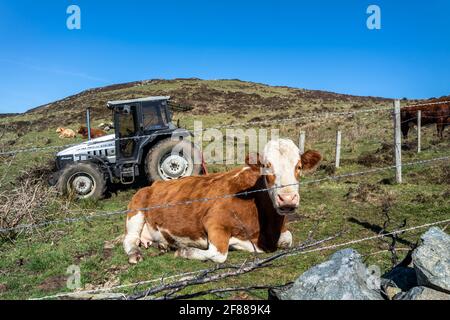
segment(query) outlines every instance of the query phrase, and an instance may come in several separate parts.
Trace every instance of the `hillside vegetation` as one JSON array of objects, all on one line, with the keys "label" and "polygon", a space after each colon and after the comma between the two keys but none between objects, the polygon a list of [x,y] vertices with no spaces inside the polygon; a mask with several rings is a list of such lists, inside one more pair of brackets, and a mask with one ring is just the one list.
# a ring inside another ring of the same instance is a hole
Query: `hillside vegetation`
[{"label": "hillside vegetation", "polygon": [[189,79],[177,79],[173,80],[153,80],[128,83],[87,90],[61,100],[31,109],[24,114],[0,119],[0,123],[12,122],[19,128],[42,131],[52,126],[67,125],[77,125],[85,122],[85,109],[91,106],[93,119],[110,119],[110,112],[106,107],[107,101],[139,98],[149,96],[166,95],[171,96],[175,104],[187,105],[193,108],[189,115],[208,115],[227,114],[231,118],[236,117],[249,120],[255,115],[267,114],[281,117],[295,114],[300,115],[304,112],[320,112],[350,108],[361,108],[365,106],[386,102],[387,99],[371,97],[359,97],[320,91],[297,89],[286,87],[276,87],[237,80],[211,80]]},{"label": "hillside vegetation", "polygon": [[[75,128],[85,121],[85,109],[88,105],[93,109],[92,120],[94,125],[110,119],[110,112],[106,108],[106,101],[157,95],[171,95],[175,103],[193,107],[190,111],[174,113],[174,119],[180,121],[181,126],[191,128],[194,120],[202,120],[204,128],[227,124],[250,123],[243,128],[271,128],[279,130],[280,136],[290,138],[297,142],[300,131],[306,131],[306,148],[319,150],[324,156],[322,164],[313,175],[305,177],[304,181],[393,165],[393,137],[392,118],[389,110],[348,115],[298,119],[300,117],[326,112],[359,110],[390,107],[392,100],[375,97],[363,97],[284,87],[275,87],[236,80],[177,79],[142,81],[88,90],[62,100],[35,108],[23,114],[0,117],[0,152],[37,146],[48,147],[75,143],[82,140],[60,140],[54,130],[59,126]],[[120,243],[116,240],[124,232],[124,216],[115,215],[80,222],[59,224],[0,235],[0,298],[23,298],[38,297],[66,291],[67,268],[72,265],[80,266],[82,289],[102,288],[207,268],[213,264],[175,258],[172,253],[161,254],[154,248],[144,251],[144,262],[135,266],[130,266]],[[315,229],[315,239],[321,239],[340,231],[344,232],[334,243],[375,235],[385,228],[388,232],[403,226],[408,227],[450,218],[450,170],[449,161],[404,167],[404,184],[396,185],[393,170],[306,185],[300,187],[301,206],[296,214],[290,217],[289,229],[293,232],[295,244],[305,240],[311,230]],[[75,201],[58,196],[45,182],[53,167],[54,149],[0,156],[0,228],[27,223],[38,223],[58,219],[88,217],[97,213],[124,209],[138,187],[116,188],[107,199],[99,201]],[[333,251],[323,251],[305,255],[289,257],[276,263],[270,268],[218,283],[188,289],[187,292],[212,287],[225,287],[253,284],[282,284],[291,281],[311,266],[324,260]],[[388,270],[395,259],[401,259],[424,230],[401,234],[396,243],[396,256],[389,251],[393,239],[375,240],[354,245],[364,256],[367,264],[376,264],[383,270]],[[435,125],[423,129],[423,152],[417,155],[415,131],[411,130],[409,139],[403,142],[403,162],[449,156],[450,139],[448,127],[442,140],[437,139]],[[334,169],[334,145],[336,130],[341,130],[343,142],[341,168]],[[264,290],[250,293],[233,293],[209,298],[263,299],[268,295]],[[238,263],[252,258],[251,254],[233,251],[229,256],[229,263]],[[224,171],[233,167],[220,164],[208,164],[210,172]],[[417,101],[402,101],[404,106]],[[266,120],[275,120],[271,123],[258,124]],[[133,287],[121,291],[131,293]]]}]

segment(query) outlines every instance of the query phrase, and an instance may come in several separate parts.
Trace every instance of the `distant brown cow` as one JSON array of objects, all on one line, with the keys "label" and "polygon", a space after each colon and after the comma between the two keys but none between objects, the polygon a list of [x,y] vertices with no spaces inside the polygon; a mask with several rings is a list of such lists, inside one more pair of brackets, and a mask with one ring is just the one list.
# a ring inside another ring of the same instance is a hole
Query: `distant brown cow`
[{"label": "distant brown cow", "polygon": [[[104,136],[107,134],[106,132],[100,129],[92,128],[90,129],[91,137],[92,139]],[[80,126],[79,131],[78,129],[77,133],[82,135],[84,139],[88,137],[88,131],[87,127],[83,126]]]},{"label": "distant brown cow", "polygon": [[[262,156],[247,157],[246,166],[223,173],[212,174],[205,176],[189,176],[177,180],[157,181],[152,186],[141,189],[134,196],[128,206],[129,211],[126,221],[126,234],[123,244],[130,263],[134,264],[143,259],[138,245],[147,247],[154,244],[163,249],[176,249],[176,256],[192,259],[205,260],[221,263],[226,260],[229,248],[253,252],[269,252],[292,245],[292,236],[286,226],[286,214],[295,212],[299,205],[300,200],[298,182],[303,173],[313,170],[322,158],[317,151],[309,151],[300,156],[298,148],[290,139],[271,140],[265,147]],[[216,199],[209,201],[195,201],[189,204],[179,204],[191,200],[205,198]],[[166,203],[178,205],[155,208]],[[238,193],[242,195],[231,197],[219,197]]]},{"label": "distant brown cow", "polygon": [[[421,113],[421,125],[436,124],[437,132],[438,137],[443,138],[444,127],[450,125],[450,102],[444,102],[450,100],[450,98],[439,104],[435,104],[404,108],[401,112],[401,128],[404,138],[406,139],[408,135],[409,130],[413,125],[417,125],[417,113],[420,109]],[[439,102],[439,100],[429,102],[434,103]]]}]

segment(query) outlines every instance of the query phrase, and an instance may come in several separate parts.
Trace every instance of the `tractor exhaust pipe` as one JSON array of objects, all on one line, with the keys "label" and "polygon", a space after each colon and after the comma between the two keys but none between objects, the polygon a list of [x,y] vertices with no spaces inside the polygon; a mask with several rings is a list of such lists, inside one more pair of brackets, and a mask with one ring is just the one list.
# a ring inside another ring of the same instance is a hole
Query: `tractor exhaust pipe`
[{"label": "tractor exhaust pipe", "polygon": [[92,140],[91,139],[91,134],[90,117],[90,108],[89,106],[86,110],[86,122],[88,134],[88,141]]}]

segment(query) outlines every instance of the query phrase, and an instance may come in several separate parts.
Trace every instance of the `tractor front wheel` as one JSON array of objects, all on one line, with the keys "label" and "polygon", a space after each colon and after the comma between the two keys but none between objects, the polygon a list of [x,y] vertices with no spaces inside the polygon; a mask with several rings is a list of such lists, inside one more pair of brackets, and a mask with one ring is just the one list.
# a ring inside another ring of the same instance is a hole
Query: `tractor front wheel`
[{"label": "tractor front wheel", "polygon": [[91,163],[74,163],[64,168],[59,177],[57,184],[57,188],[62,194],[74,197],[78,199],[86,199],[90,198],[95,199],[100,199],[104,197],[107,186],[107,182],[104,174],[100,168],[96,165]]}]

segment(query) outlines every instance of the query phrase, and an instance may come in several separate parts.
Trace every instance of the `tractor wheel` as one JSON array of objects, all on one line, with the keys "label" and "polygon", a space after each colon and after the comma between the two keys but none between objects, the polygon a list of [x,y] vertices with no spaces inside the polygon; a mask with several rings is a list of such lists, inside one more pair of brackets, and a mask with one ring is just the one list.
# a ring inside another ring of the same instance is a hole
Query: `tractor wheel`
[{"label": "tractor wheel", "polygon": [[90,198],[95,199],[100,199],[104,197],[107,187],[107,182],[104,174],[98,166],[92,163],[74,163],[64,168],[59,177],[57,184],[57,188],[62,194],[72,196],[78,199],[86,199]]},{"label": "tractor wheel", "polygon": [[200,174],[202,169],[201,162],[201,154],[199,149],[190,142],[186,141],[176,141],[169,139],[165,139],[154,145],[149,151],[146,157],[145,168],[148,179],[150,183],[161,180],[169,180],[176,179],[187,176],[198,175]]}]

